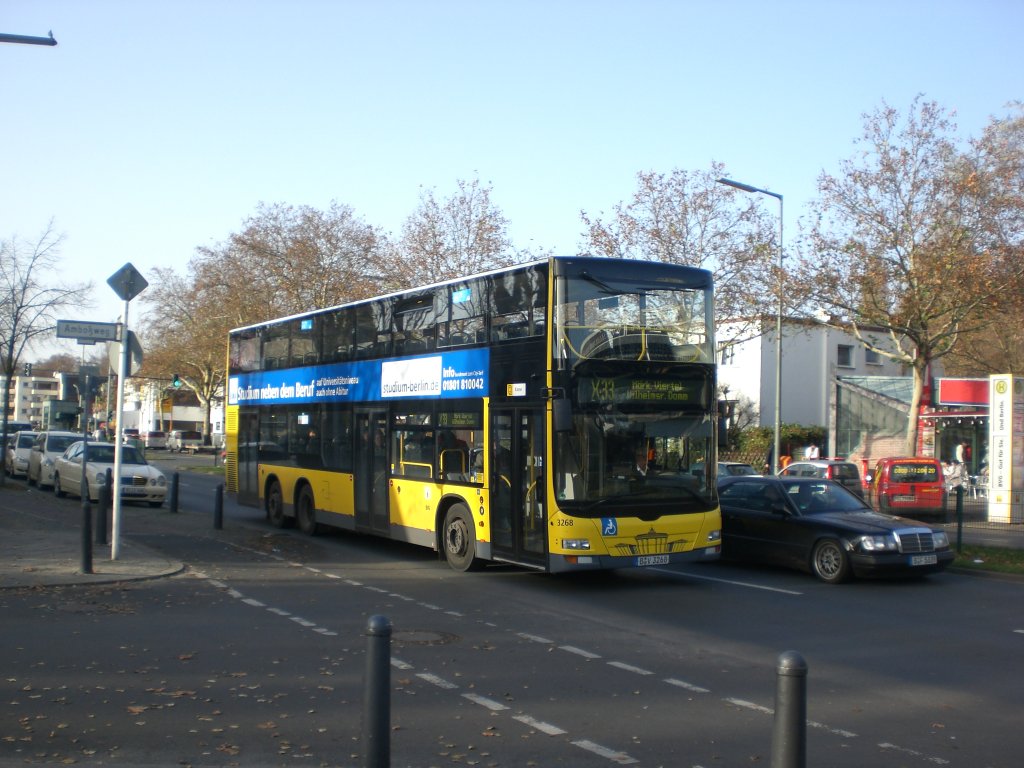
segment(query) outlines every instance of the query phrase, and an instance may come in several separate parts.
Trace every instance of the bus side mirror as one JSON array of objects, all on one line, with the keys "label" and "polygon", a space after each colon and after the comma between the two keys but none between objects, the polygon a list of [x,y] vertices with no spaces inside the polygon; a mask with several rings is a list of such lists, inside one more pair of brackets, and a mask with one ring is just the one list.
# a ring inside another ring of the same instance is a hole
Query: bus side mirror
[{"label": "bus side mirror", "polygon": [[570,432],[572,429],[572,413],[571,402],[567,397],[557,398],[552,400],[552,406],[554,429],[557,432]]},{"label": "bus side mirror", "polygon": [[717,432],[717,442],[719,447],[728,450],[729,444],[728,430],[730,405],[729,401],[718,401]]}]

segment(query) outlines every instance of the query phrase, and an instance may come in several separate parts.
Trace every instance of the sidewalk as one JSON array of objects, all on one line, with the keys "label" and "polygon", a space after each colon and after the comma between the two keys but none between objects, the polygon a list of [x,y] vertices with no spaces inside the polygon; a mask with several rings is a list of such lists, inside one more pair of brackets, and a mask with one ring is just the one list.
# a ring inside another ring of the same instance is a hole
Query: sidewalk
[{"label": "sidewalk", "polygon": [[[96,544],[94,528],[92,540],[92,573],[83,573],[83,548],[80,507],[75,508],[74,516],[65,528],[54,526],[48,495],[35,490],[27,490],[24,483],[6,477],[4,487],[0,488],[0,589],[100,584],[165,577],[181,572],[184,565],[124,536],[119,537],[118,560],[112,560],[110,544]],[[67,517],[67,506],[62,504],[58,514]],[[93,504],[94,526],[96,508]]]}]

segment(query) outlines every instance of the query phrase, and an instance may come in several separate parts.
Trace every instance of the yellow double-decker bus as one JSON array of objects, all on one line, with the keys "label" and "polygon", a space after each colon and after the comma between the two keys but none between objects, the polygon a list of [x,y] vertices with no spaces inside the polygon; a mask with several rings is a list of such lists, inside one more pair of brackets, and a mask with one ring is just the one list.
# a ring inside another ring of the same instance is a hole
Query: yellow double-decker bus
[{"label": "yellow double-decker bus", "polygon": [[294,525],[311,535],[325,525],[435,548],[454,569],[469,570],[493,560],[551,572],[649,566],[718,558],[721,520],[715,478],[717,423],[713,326],[713,282],[708,271],[654,262],[585,257],[557,257],[240,328],[230,332],[226,442],[226,487],[240,503],[262,507],[273,526]]}]

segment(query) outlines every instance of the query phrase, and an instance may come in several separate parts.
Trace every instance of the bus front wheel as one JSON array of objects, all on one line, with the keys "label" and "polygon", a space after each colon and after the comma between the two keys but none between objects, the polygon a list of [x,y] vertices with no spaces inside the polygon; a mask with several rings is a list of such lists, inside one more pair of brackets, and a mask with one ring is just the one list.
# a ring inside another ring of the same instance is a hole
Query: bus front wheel
[{"label": "bus front wheel", "polygon": [[268,487],[266,499],[266,508],[267,518],[273,527],[282,528],[286,526],[287,520],[284,509],[283,496],[280,484],[275,481]]},{"label": "bus front wheel", "polygon": [[455,504],[446,513],[443,528],[443,538],[444,554],[447,561],[452,568],[458,571],[469,571],[479,567],[479,562],[475,556],[475,533],[471,514],[468,508],[463,504]]}]

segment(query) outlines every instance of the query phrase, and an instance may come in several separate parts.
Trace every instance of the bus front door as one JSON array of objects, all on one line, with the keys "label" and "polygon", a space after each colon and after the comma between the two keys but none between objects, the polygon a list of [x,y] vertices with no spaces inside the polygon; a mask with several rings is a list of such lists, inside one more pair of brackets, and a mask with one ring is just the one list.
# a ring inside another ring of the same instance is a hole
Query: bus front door
[{"label": "bus front door", "polygon": [[491,462],[490,467],[492,552],[497,559],[530,565],[543,564],[546,552],[546,527],[544,509],[544,412],[542,408],[517,407],[510,409],[492,409],[491,434]]},{"label": "bus front door", "polygon": [[248,413],[240,412],[238,419],[238,430],[236,459],[237,467],[237,499],[239,503],[254,506],[258,506],[260,502],[260,495],[258,467],[259,428],[258,417],[257,413]]},{"label": "bus front door", "polygon": [[387,492],[387,466],[386,439],[387,415],[384,410],[356,411],[356,447],[354,459],[354,484],[355,522],[357,530],[386,535],[389,531]]}]

